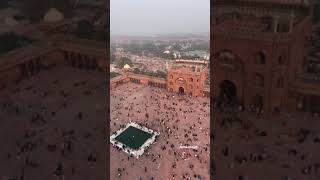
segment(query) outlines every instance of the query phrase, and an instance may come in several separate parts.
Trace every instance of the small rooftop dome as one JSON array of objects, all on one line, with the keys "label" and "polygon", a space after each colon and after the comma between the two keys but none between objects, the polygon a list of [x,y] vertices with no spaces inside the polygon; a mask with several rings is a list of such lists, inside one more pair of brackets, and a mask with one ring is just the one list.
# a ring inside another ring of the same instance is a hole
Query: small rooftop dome
[{"label": "small rooftop dome", "polygon": [[50,8],[46,14],[45,13],[43,20],[45,21],[43,22],[52,23],[62,21],[64,19],[64,15],[61,12],[54,8]]},{"label": "small rooftop dome", "polygon": [[127,70],[128,69],[130,69],[130,65],[126,64],[125,64],[123,68]]},{"label": "small rooftop dome", "polygon": [[6,17],[4,20],[5,25],[11,26],[15,26],[19,24],[19,22],[12,17]]}]

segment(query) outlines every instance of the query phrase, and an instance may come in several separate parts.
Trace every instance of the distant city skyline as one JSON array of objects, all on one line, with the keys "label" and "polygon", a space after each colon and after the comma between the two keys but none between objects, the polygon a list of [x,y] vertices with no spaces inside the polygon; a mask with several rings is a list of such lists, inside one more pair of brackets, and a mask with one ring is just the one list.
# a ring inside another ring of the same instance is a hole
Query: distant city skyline
[{"label": "distant city skyline", "polygon": [[135,35],[139,36],[144,35],[169,34],[183,34],[190,33],[194,34],[201,33],[209,33],[210,29],[210,0],[111,0],[110,5],[110,25],[111,35]]}]

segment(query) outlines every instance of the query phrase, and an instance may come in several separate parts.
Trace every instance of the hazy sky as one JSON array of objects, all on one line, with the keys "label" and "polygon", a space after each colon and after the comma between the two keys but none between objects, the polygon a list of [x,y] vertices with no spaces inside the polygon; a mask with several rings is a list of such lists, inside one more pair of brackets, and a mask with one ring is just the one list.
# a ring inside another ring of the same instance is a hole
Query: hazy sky
[{"label": "hazy sky", "polygon": [[210,0],[110,0],[110,22],[111,34],[122,35],[143,35],[152,34],[175,33],[188,33],[209,32],[210,26]]}]

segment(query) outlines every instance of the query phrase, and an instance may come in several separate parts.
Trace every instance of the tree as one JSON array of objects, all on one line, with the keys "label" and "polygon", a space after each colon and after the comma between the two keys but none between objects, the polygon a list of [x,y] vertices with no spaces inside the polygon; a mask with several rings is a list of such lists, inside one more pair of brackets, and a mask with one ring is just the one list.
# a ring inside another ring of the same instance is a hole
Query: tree
[{"label": "tree", "polygon": [[78,38],[91,39],[93,37],[94,31],[94,27],[89,21],[85,20],[80,20],[77,24],[77,26],[75,32],[76,36],[80,37]]},{"label": "tree", "polygon": [[157,45],[156,47],[154,43],[146,43],[144,44],[143,44],[141,48],[143,48],[140,50],[146,51],[153,54],[157,54],[158,52],[158,50]]},{"label": "tree", "polygon": [[8,52],[14,49],[22,47],[28,44],[33,42],[34,40],[27,38],[23,36],[20,36],[12,32],[8,32],[10,33],[7,33],[0,35],[0,54]]},{"label": "tree", "polygon": [[111,63],[115,62],[116,58],[115,54],[112,52],[111,53],[110,57],[110,61]]},{"label": "tree", "polygon": [[135,68],[133,72],[136,74],[140,74],[141,72],[139,68]]},{"label": "tree", "polygon": [[132,60],[126,57],[121,57],[119,61],[117,63],[117,67],[119,68],[123,68],[125,64],[127,64],[131,66],[132,66],[133,62],[132,64]]},{"label": "tree", "polygon": [[201,57],[195,54],[193,55],[182,55],[182,59],[200,59]]},{"label": "tree", "polygon": [[157,69],[156,75],[157,73],[157,77],[164,78],[166,78],[167,75],[166,72],[165,72],[158,70]]},{"label": "tree", "polygon": [[180,51],[182,48],[180,44],[176,43],[170,48],[175,51]]},{"label": "tree", "polygon": [[48,9],[46,0],[21,0],[22,2],[21,6],[21,10],[26,17],[32,21],[39,21],[44,15],[47,9]]},{"label": "tree", "polygon": [[114,72],[110,72],[110,79],[111,79],[119,75],[119,73]]},{"label": "tree", "polygon": [[142,52],[143,50],[140,44],[134,43],[130,44],[122,44],[122,46],[125,50],[126,51],[133,53],[131,54],[142,55]]}]

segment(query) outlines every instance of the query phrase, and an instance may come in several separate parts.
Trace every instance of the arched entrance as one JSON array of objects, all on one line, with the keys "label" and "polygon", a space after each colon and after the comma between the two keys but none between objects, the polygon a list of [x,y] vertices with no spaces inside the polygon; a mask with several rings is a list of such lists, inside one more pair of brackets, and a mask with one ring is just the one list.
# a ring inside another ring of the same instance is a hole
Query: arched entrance
[{"label": "arched entrance", "polygon": [[262,113],[264,104],[263,100],[263,96],[259,95],[261,94],[257,94],[254,96],[253,103],[254,106],[256,112],[257,110],[258,115],[260,115]]},{"label": "arched entrance", "polygon": [[179,87],[179,95],[184,95],[184,88],[183,87]]},{"label": "arched entrance", "polygon": [[[184,78],[180,77],[176,79],[175,82],[175,92],[179,93],[177,94],[180,95],[185,95],[186,85],[186,80]],[[177,88],[178,87],[180,88]]]},{"label": "arched entrance", "polygon": [[257,107],[262,108],[263,106],[263,97],[261,95],[257,94],[256,94],[254,98],[254,102],[253,102],[255,107]]},{"label": "arched entrance", "polygon": [[233,105],[237,103],[237,88],[235,84],[231,81],[229,80],[225,80],[220,83],[220,91],[219,98],[221,103],[229,105]]}]

